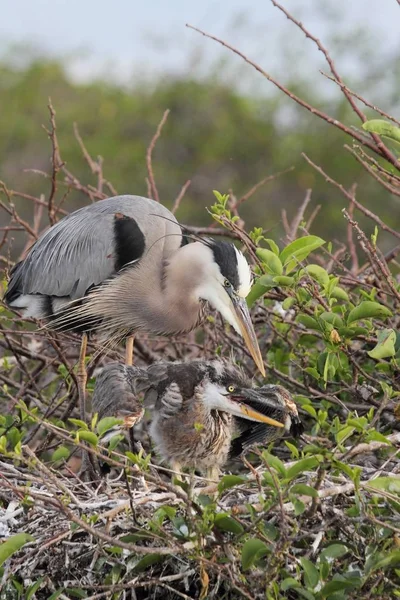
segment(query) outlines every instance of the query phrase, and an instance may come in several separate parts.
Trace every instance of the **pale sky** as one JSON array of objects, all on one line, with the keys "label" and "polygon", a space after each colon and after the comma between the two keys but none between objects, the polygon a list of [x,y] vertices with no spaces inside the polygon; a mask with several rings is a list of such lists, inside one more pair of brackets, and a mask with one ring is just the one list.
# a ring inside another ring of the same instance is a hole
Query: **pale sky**
[{"label": "pale sky", "polygon": [[[223,60],[233,60],[228,51],[184,26],[189,23],[225,39],[262,64],[267,70],[279,68],[279,61],[294,45],[304,52],[298,68],[304,68],[304,62],[315,61],[320,69],[322,57],[308,40],[267,0],[141,0],[21,0],[0,0],[0,54],[8,50],[9,56],[14,54],[13,44],[22,44],[56,55],[69,56],[70,70],[77,79],[91,78],[101,73],[112,79],[127,82],[136,77],[151,77],[156,73],[185,73],[195,69],[197,74],[207,73],[216,62]],[[339,32],[355,33],[357,28],[379,44],[379,53],[400,47],[400,8],[396,0],[283,0],[281,1],[319,37],[325,41]],[[344,53],[341,66],[345,68],[350,60]],[[244,77],[256,78],[248,67]],[[338,14],[338,21],[334,21],[334,13]]]}]

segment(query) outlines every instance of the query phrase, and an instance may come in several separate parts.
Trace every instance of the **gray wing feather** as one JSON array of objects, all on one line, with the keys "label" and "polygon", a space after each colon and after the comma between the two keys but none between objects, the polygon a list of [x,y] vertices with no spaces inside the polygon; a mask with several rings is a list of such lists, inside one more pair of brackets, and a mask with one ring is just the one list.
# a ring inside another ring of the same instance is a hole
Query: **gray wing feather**
[{"label": "gray wing feather", "polygon": [[110,363],[104,367],[98,376],[97,375],[92,401],[92,407],[93,413],[98,413],[100,419],[109,416],[115,416],[119,413],[130,412],[134,412],[142,407],[136,396],[137,392],[134,386],[135,379],[146,378],[146,372],[140,368],[132,367],[128,367],[119,363]]},{"label": "gray wing feather", "polygon": [[[81,298],[92,285],[98,285],[115,273],[115,250],[113,225],[115,212],[135,219],[146,239],[146,246],[152,245],[166,230],[178,234],[180,230],[176,220],[170,211],[160,204],[152,200],[138,196],[125,195],[103,200],[73,212],[48,230],[34,245],[25,260],[17,266],[9,284],[8,294],[12,294],[13,288],[17,289],[23,294],[39,294],[64,297],[68,296],[72,299]],[[179,248],[180,242],[175,235],[175,240],[166,240],[164,250]],[[160,224],[158,228],[154,215],[160,216]],[[166,228],[166,219],[172,224]]]}]

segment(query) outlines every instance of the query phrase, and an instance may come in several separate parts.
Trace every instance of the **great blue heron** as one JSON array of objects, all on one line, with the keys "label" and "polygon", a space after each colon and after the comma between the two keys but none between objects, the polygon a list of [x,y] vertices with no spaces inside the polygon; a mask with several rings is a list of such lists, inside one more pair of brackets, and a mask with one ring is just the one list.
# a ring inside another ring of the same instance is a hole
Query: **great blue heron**
[{"label": "great blue heron", "polygon": [[125,425],[129,427],[129,415],[135,417],[143,408],[137,396],[144,391],[144,404],[152,410],[152,416],[149,432],[160,455],[178,472],[184,467],[205,471],[208,478],[213,480],[217,478],[220,468],[229,457],[237,456],[257,442],[271,441],[289,430],[294,435],[301,433],[301,426],[296,407],[288,391],[280,386],[265,386],[261,388],[253,388],[251,382],[229,363],[219,360],[203,361],[199,360],[185,363],[160,362],[143,369],[110,362],[97,377],[92,402],[93,411],[98,413],[100,418],[111,415],[125,417]]},{"label": "great blue heron", "polygon": [[[32,247],[25,258],[13,268],[4,301],[11,307],[22,310],[25,316],[47,319],[54,329],[83,331],[78,373],[78,386],[82,419],[85,418],[86,369],[84,363],[88,332],[96,330],[117,341],[132,336],[138,329],[157,334],[173,334],[189,331],[196,327],[202,316],[204,301],[208,302],[242,336],[261,373],[265,374],[262,358],[245,299],[250,290],[252,278],[250,268],[243,254],[231,243],[206,239],[183,245],[184,238],[181,227],[168,209],[153,200],[137,196],[126,195],[106,199],[80,209],[65,217],[44,233]],[[132,364],[132,344],[128,345],[126,363]]]}]

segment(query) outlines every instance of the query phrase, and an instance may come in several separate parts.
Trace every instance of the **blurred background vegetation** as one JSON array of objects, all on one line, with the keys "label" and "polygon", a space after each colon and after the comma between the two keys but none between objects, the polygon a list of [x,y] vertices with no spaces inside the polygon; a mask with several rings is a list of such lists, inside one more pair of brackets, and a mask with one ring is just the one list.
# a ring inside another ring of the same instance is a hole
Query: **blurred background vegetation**
[{"label": "blurred background vegetation", "polygon": [[[342,146],[352,142],[345,135],[296,106],[257,73],[257,85],[246,85],[244,74],[253,70],[224,49],[205,72],[200,50],[190,59],[186,73],[153,73],[152,78],[140,74],[124,82],[115,80],[110,69],[84,81],[71,75],[71,57],[52,56],[37,46],[5,47],[0,62],[0,177],[9,188],[36,195],[46,191],[42,177],[26,170],[33,169],[50,172],[51,147],[42,125],[48,123],[47,103],[50,96],[57,113],[58,134],[62,157],[69,169],[83,181],[94,182],[83,161],[73,130],[74,121],[90,153],[104,157],[104,175],[120,193],[147,195],[146,149],[165,110],[171,111],[154,153],[153,162],[161,201],[170,207],[185,181],[192,180],[177,217],[183,222],[200,226],[210,222],[204,207],[213,203],[212,189],[226,192],[231,188],[238,197],[264,177],[292,167],[292,171],[263,186],[241,211],[248,227],[263,226],[276,240],[282,235],[281,209],[294,212],[302,201],[308,188],[313,188],[313,205],[323,205],[312,229],[327,240],[344,240],[347,231],[340,210],[346,205],[343,197],[308,166],[300,154],[304,151],[331,176],[347,187],[357,182],[359,201],[372,210],[378,210],[382,219],[394,227],[398,216],[397,200],[384,192]],[[389,112],[400,95],[400,78],[393,72],[400,69],[400,46],[395,44],[388,55],[384,48],[378,54],[374,51],[379,41],[372,30],[345,28],[332,2],[324,2],[327,45],[348,85]],[[274,32],[276,46],[280,54],[279,69],[273,72],[279,81],[316,106],[350,126],[359,127],[359,122],[338,89],[318,72],[319,62],[303,51],[308,42],[290,25],[283,22],[282,29]],[[86,201],[73,190],[65,206],[69,211]],[[29,220],[32,207],[28,201],[19,199],[16,203],[19,213]],[[374,226],[360,215],[359,220],[369,234]],[[382,233],[379,241],[384,251],[391,246]],[[312,21],[314,14],[306,10],[301,16]],[[199,37],[201,47],[206,48],[210,41]],[[261,63],[269,70],[269,57],[265,56]],[[288,45],[288,30],[293,36]],[[80,61],[75,53],[72,62]],[[14,251],[20,250],[17,239]]]}]

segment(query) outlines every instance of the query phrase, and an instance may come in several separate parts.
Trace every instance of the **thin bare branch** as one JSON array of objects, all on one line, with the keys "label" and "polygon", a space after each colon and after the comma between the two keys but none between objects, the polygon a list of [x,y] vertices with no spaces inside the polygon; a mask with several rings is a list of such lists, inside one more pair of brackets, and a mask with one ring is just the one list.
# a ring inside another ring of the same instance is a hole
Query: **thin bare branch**
[{"label": "thin bare branch", "polygon": [[146,155],[146,161],[148,174],[149,188],[149,197],[159,202],[160,202],[159,196],[157,188],[153,171],[152,162],[152,154],[157,141],[161,134],[162,129],[168,117],[170,111],[167,109],[164,113],[162,118],[157,128],[156,132],[151,141],[148,147]]},{"label": "thin bare branch", "polygon": [[376,215],[359,203],[354,196],[349,192],[340,184],[327,175],[325,171],[320,167],[313,162],[304,152],[302,155],[309,164],[318,172],[324,177],[327,182],[333,185],[338,188],[341,192],[349,201],[354,203],[357,209],[364,213],[368,217],[374,221],[384,230],[389,232],[397,238],[400,239],[400,232],[393,229],[387,225]]},{"label": "thin bare branch", "polygon": [[[354,139],[356,139],[362,144],[381,156],[387,157],[382,148],[382,143],[377,144],[369,140],[353,129],[346,126],[335,118],[331,117],[299,97],[284,86],[257,64],[236,48],[219,38],[205,32],[200,29],[189,24],[186,24],[187,27],[220,44],[242,58],[246,63],[250,65],[292,100],[316,116],[339,129]],[[400,163],[393,156],[392,164],[400,169]]]}]

